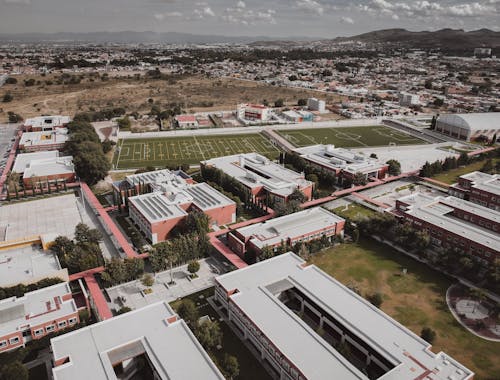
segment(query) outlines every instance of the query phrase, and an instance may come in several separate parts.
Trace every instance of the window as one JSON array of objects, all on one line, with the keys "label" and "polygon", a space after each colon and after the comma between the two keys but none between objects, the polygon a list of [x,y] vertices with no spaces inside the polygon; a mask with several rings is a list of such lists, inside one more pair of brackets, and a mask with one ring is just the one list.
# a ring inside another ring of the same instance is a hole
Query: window
[{"label": "window", "polygon": [[68,321],[70,325],[72,325],[76,323],[77,321],[77,320],[74,316],[72,319],[71,317]]},{"label": "window", "polygon": [[1,341],[0,342],[0,348],[2,348],[6,346],[7,346],[7,341],[5,340]]},{"label": "window", "polygon": [[38,329],[34,331],[34,335],[37,336],[39,336],[43,334],[44,332],[43,328],[39,329]]},{"label": "window", "polygon": [[46,332],[51,332],[55,330],[55,325],[50,325],[45,327]]},{"label": "window", "polygon": [[58,326],[59,328],[63,328],[66,327],[67,324],[66,321],[60,321],[59,323],[58,321]]},{"label": "window", "polygon": [[16,337],[9,339],[9,342],[11,345],[19,343],[19,337]]}]

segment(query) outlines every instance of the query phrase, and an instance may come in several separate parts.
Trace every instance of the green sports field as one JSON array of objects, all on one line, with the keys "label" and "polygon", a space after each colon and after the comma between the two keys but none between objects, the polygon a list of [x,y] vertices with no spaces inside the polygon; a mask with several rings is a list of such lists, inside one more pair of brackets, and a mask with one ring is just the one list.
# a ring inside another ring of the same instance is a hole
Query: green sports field
[{"label": "green sports field", "polygon": [[256,152],[271,158],[278,158],[279,150],[268,140],[260,134],[227,135],[197,136],[176,137],[170,138],[124,139],[119,141],[113,161],[114,169],[123,169],[140,168],[148,166],[164,167],[185,164],[196,164],[203,160],[221,156],[252,152]]},{"label": "green sports field", "polygon": [[348,127],[326,128],[316,128],[292,130],[278,130],[277,132],[297,147],[301,147],[319,144],[332,144],[338,147],[352,147],[397,145],[404,145],[421,144],[426,143],[422,140],[402,132],[383,126],[368,126],[364,127]]}]

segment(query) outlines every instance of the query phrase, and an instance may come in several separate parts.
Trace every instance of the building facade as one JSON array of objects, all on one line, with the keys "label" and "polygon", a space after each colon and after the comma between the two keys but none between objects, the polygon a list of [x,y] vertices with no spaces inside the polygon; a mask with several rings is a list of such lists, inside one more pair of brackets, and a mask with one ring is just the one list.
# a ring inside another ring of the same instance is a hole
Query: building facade
[{"label": "building facade", "polygon": [[500,212],[500,174],[492,175],[485,173],[476,171],[459,177],[458,182],[449,188],[449,194],[458,198],[464,199],[469,201]]},{"label": "building facade", "polygon": [[488,113],[449,114],[440,115],[437,119],[435,129],[435,131],[454,138],[466,141],[473,141],[481,138],[492,139],[496,136],[499,137],[500,125],[500,113],[490,112]]},{"label": "building facade", "polygon": [[259,121],[265,121],[269,120],[270,116],[270,108],[266,106],[259,104],[239,104],[237,107],[237,117],[242,120]]},{"label": "building facade", "polygon": [[307,103],[307,108],[312,111],[316,111],[321,113],[325,113],[326,111],[326,105],[325,101],[321,100],[319,100],[316,98],[308,98]]},{"label": "building facade", "polygon": [[78,309],[72,295],[69,283],[62,283],[30,292],[21,297],[12,297],[0,301],[0,352],[6,351],[24,346],[27,341],[39,339],[51,333],[66,329],[79,323],[79,316]]}]

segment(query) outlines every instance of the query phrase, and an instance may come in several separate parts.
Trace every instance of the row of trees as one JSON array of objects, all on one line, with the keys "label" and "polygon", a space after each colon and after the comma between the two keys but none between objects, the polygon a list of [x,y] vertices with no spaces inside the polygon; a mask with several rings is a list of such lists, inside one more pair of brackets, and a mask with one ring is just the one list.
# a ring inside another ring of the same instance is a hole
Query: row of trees
[{"label": "row of trees", "polygon": [[109,160],[106,157],[98,135],[92,125],[87,121],[74,120],[68,124],[67,128],[70,134],[69,140],[65,143],[64,152],[73,156],[73,161],[77,175],[84,181],[90,185],[93,185],[99,181],[104,179],[111,167]]},{"label": "row of trees", "polygon": [[54,285],[63,282],[63,280],[59,278],[46,278],[34,283],[26,285],[21,283],[14,286],[8,287],[0,287],[0,300],[7,298],[13,297],[14,296],[18,297],[22,297],[25,293],[40,289]]},{"label": "row of trees", "polygon": [[137,279],[140,275],[144,273],[144,260],[137,258],[127,258],[123,260],[119,258],[114,257],[110,260],[106,260],[105,265],[105,271],[101,273],[101,278],[110,286],[114,286],[119,284]]},{"label": "row of trees", "polygon": [[51,248],[57,255],[60,262],[63,267],[67,267],[70,273],[75,273],[94,268],[104,265],[101,248],[98,243],[102,240],[102,236],[99,230],[90,228],[83,223],[79,223],[75,229],[75,238],[72,240],[64,236],[60,236],[56,238],[54,243]]},{"label": "row of trees", "polygon": [[238,376],[239,372],[239,364],[236,357],[226,354],[225,354],[220,361],[217,356],[217,349],[222,346],[223,338],[223,334],[217,321],[206,319],[200,322],[200,316],[197,308],[194,302],[189,299],[185,299],[177,306],[177,311],[179,315],[187,324],[193,332],[198,340],[227,379],[232,379]]},{"label": "row of trees", "polygon": [[445,172],[468,164],[473,160],[466,154],[468,153],[462,152],[458,159],[455,157],[448,157],[443,160],[438,160],[432,163],[426,162],[423,166],[420,172],[420,177],[431,177],[440,173]]}]

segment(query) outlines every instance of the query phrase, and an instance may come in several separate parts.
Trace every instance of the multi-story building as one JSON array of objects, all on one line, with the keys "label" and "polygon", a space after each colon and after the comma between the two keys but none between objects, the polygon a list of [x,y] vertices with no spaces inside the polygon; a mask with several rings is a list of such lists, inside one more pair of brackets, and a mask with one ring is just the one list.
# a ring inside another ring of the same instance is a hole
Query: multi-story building
[{"label": "multi-story building", "polygon": [[68,116],[55,115],[53,116],[43,116],[26,119],[22,129],[27,132],[50,131],[60,128],[64,128],[72,119]]},{"label": "multi-story building", "polygon": [[399,94],[399,104],[402,106],[411,106],[420,104],[420,99],[419,95],[402,92],[402,93]]},{"label": "multi-story building", "polygon": [[12,171],[17,173],[22,174],[22,178],[25,189],[29,189],[40,184],[45,187],[49,184],[65,182],[73,182],[75,178],[75,172],[72,160],[73,156],[59,156],[59,151],[40,151],[42,152],[24,153],[17,155],[15,163]]},{"label": "multi-story building", "polygon": [[186,114],[184,115],[176,115],[174,119],[177,127],[181,129],[190,128],[195,128],[199,127],[199,124],[195,115],[190,114]]},{"label": "multi-story building", "polygon": [[270,116],[270,108],[266,106],[259,104],[239,104],[237,107],[237,118],[244,120],[252,120],[265,121],[269,120]]},{"label": "multi-story building", "polygon": [[54,380],[78,380],[97,379],[101,380],[132,379],[174,380],[179,379],[193,379],[222,380],[224,377],[204,350],[184,321],[177,316],[166,302],[159,302],[72,332],[52,339],[51,343],[55,366],[52,371]]},{"label": "multi-story building", "polygon": [[257,153],[250,153],[221,157],[208,160],[201,162],[202,168],[214,168],[218,169],[239,182],[249,191],[250,197],[252,202],[256,203],[267,200],[271,204],[277,202],[286,202],[291,194],[296,190],[300,190],[309,201],[312,197],[313,187],[313,183],[305,179],[304,173],[297,173],[271,161],[267,158]]},{"label": "multi-story building", "polygon": [[61,283],[55,285],[30,292],[21,297],[13,297],[0,300],[0,352],[17,348],[25,345],[25,343],[33,339],[39,339],[51,333],[76,325],[79,321],[79,316],[78,309],[72,295],[70,287],[68,283]]},{"label": "multi-story building", "polygon": [[234,252],[243,257],[247,251],[252,251],[252,254],[258,257],[265,247],[277,250],[279,246],[290,247],[300,242],[306,242],[319,239],[325,236],[329,238],[333,236],[339,236],[343,237],[345,221],[344,219],[320,207],[316,207],[295,213],[276,218],[260,223],[237,229],[230,232],[227,239],[229,245]]},{"label": "multi-story building", "polygon": [[325,101],[321,100],[316,99],[318,98],[309,98],[307,101],[307,108],[312,111],[317,111],[321,113],[325,113],[326,105]]},{"label": "multi-story building", "polygon": [[449,188],[449,194],[453,196],[473,202],[500,212],[500,174],[492,175],[485,173],[477,171],[460,176],[457,182]]},{"label": "multi-story building", "polygon": [[197,210],[203,212],[209,217],[212,224],[223,225],[236,222],[236,203],[226,196],[205,183],[194,184],[188,182],[181,177],[167,170],[155,172],[143,173],[129,178],[131,186],[145,187],[145,184],[137,183],[141,177],[150,181],[147,185],[146,194],[139,190],[139,194],[128,198],[129,216],[149,240],[154,244],[166,240],[172,229],[184,221],[190,211]]},{"label": "multi-story building", "polygon": [[442,351],[436,354],[431,351],[431,345],[358,295],[313,265],[309,265],[297,255],[289,252],[216,278],[215,302],[228,317],[230,323],[255,354],[267,364],[266,368],[272,369],[273,378],[302,380],[309,379],[339,379],[346,380],[357,379],[406,380],[423,379],[446,380],[470,380],[475,374]]},{"label": "multi-story building", "polygon": [[433,197],[420,193],[416,193],[396,200],[396,214],[408,221],[415,227],[428,232],[431,238],[431,243],[435,246],[445,249],[450,248],[458,249],[479,259],[486,264],[493,261],[500,256],[500,212],[454,197]]},{"label": "multi-story building", "polygon": [[368,157],[361,153],[357,153],[351,150],[340,148],[336,148],[332,145],[315,145],[296,149],[295,152],[298,154],[311,165],[319,169],[334,173],[336,177],[342,180],[352,181],[357,172],[363,174],[367,180],[373,178],[384,179],[388,171],[389,165],[380,161],[375,158]]},{"label": "multi-story building", "polygon": [[29,152],[42,151],[59,150],[63,149],[65,142],[69,139],[68,132],[67,128],[60,128],[48,131],[30,132],[24,132],[21,137],[19,144],[19,149],[23,151]]}]

